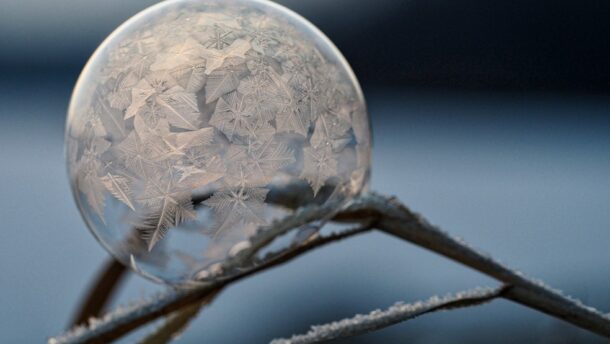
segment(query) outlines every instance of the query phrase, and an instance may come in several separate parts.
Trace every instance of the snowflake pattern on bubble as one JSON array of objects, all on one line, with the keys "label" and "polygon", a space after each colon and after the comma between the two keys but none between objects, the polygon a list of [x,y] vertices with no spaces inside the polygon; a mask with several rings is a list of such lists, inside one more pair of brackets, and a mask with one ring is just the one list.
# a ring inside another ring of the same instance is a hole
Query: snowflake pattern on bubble
[{"label": "snowflake pattern on bubble", "polygon": [[259,228],[303,206],[337,200],[347,200],[366,188],[369,179],[371,143],[368,115],[360,88],[347,63],[328,39],[304,19],[284,8],[266,1],[176,0],[164,2],[140,13],[116,30],[102,45],[87,64],[76,86],[69,109],[66,138],[69,171],[76,200],[88,226],[101,243],[119,260],[150,278],[172,284],[190,283],[199,272],[226,258],[233,247],[249,237]]}]

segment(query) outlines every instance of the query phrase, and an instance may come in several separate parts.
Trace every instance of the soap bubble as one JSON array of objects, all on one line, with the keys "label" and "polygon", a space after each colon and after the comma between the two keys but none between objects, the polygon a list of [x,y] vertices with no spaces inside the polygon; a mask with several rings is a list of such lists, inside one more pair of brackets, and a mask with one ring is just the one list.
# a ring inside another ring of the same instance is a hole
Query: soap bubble
[{"label": "soap bubble", "polygon": [[69,108],[66,137],[68,168],[76,201],[89,229],[112,255],[143,275],[155,280],[176,285],[191,283],[207,269],[222,261],[239,249],[257,229],[289,214],[299,207],[333,201],[347,201],[366,188],[369,176],[371,143],[369,122],[361,90],[349,66],[340,53],[324,35],[305,19],[282,7],[267,1],[237,0],[175,0],[161,2],[130,19],[106,39],[86,65],[75,88]]}]

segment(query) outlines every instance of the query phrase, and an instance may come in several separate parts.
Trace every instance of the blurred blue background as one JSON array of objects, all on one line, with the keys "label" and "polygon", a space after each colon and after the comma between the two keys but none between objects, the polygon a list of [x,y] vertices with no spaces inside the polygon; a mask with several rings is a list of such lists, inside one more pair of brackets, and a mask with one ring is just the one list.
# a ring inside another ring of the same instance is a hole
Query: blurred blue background
[{"label": "blurred blue background", "polygon": [[[610,106],[610,3],[599,1],[370,0],[288,0],[280,2],[304,15],[326,32],[350,61],[363,86],[373,123],[375,143],[372,188],[396,196],[438,225],[509,264],[603,310],[610,311]],[[118,24],[155,1],[3,0],[0,4],[0,219],[3,227],[0,242],[0,330],[2,343],[38,343],[63,331],[87,285],[108,255],[88,232],[75,207],[67,181],[63,153],[63,127],[70,93],[80,70],[94,49]],[[496,285],[492,280],[434,254],[379,233],[372,233],[310,253],[294,262],[231,286],[196,320],[178,343],[267,343],[270,339],[305,331],[309,326],[390,305],[399,300],[410,301],[480,285]],[[431,315],[342,343],[602,343],[599,338],[541,314],[505,301],[497,301],[481,307]],[[115,303],[127,302],[161,288],[132,275]]]}]

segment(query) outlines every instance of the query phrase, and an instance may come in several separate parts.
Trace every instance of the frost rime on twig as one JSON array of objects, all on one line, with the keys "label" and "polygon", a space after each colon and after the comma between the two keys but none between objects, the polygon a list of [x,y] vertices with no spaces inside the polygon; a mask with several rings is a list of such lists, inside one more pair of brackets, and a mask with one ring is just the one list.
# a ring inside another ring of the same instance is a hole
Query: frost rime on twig
[{"label": "frost rime on twig", "polygon": [[[202,303],[210,302],[217,293],[226,285],[237,280],[287,262],[294,258],[312,250],[365,232],[372,228],[367,224],[348,230],[323,236],[319,236],[301,245],[297,245],[279,252],[271,252],[265,255],[264,261],[254,267],[250,267],[236,276],[223,274],[230,274],[230,270],[221,270],[221,275],[216,276],[216,278],[187,290],[169,290],[134,303],[116,308],[100,318],[90,318],[86,326],[78,326],[59,336],[49,339],[48,344],[68,344],[85,343],[110,342],[137,327],[165,315],[177,312],[196,303]],[[190,319],[186,318],[185,327]]]},{"label": "frost rime on twig", "polygon": [[335,339],[360,335],[385,328],[395,324],[409,320],[428,313],[445,310],[473,306],[488,302],[500,296],[505,287],[497,288],[477,288],[442,297],[434,296],[426,300],[406,304],[401,302],[397,303],[385,310],[375,310],[367,314],[359,314],[353,317],[321,325],[312,326],[309,332],[299,335],[295,335],[288,339],[275,339],[270,344],[305,344],[321,342]]},{"label": "frost rime on twig", "polygon": [[610,339],[610,317],[599,311],[561,293],[537,280],[530,278],[471,247],[462,241],[428,223],[424,218],[413,212],[395,199],[372,193],[368,193],[354,199],[337,214],[335,205],[327,205],[320,207],[308,207],[298,210],[291,216],[281,221],[276,222],[258,232],[233,256],[222,263],[220,274],[212,274],[211,278],[193,289],[171,292],[130,307],[113,311],[100,320],[95,320],[87,327],[80,327],[62,336],[50,339],[49,343],[76,343],[109,342],[157,318],[171,314],[183,308],[201,301],[212,293],[235,281],[285,262],[311,249],[332,241],[347,237],[341,235],[295,247],[258,265],[253,265],[246,263],[251,259],[274,238],[306,223],[331,216],[337,221],[363,224],[363,229],[348,232],[347,236],[361,233],[364,229],[372,227],[419,246],[430,250],[494,278],[507,286],[499,296],[566,321]]}]

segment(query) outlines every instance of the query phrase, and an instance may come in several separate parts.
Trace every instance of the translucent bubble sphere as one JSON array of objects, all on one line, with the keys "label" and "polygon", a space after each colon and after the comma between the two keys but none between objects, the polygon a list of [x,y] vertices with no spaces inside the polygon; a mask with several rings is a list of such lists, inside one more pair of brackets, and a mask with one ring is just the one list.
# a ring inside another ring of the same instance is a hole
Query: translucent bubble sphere
[{"label": "translucent bubble sphere", "polygon": [[201,272],[224,260],[259,228],[303,206],[350,199],[367,187],[370,167],[371,137],[365,102],[356,78],[342,55],[322,33],[302,17],[276,4],[259,0],[169,0],[145,10],[122,25],[105,40],[88,62],[77,83],[71,100],[67,121],[66,148],[71,185],[79,208],[91,232],[114,257],[148,278],[173,285],[183,285],[198,281]]}]

